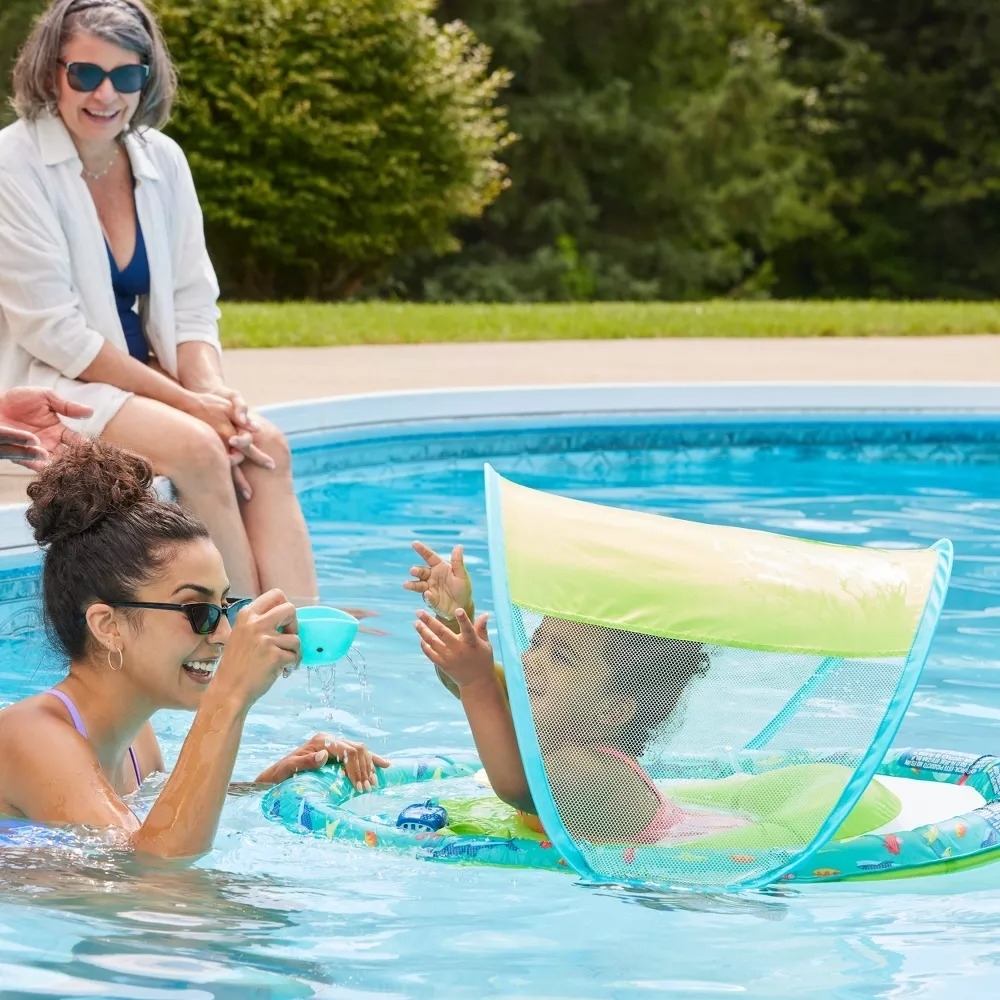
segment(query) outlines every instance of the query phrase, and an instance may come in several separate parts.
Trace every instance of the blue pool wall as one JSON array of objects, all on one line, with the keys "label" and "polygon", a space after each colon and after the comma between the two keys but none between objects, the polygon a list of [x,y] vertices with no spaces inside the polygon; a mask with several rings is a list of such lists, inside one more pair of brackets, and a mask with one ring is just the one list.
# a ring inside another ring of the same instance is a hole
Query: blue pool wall
[{"label": "blue pool wall", "polygon": [[[261,407],[261,411],[286,432],[291,444],[297,478],[329,475],[346,468],[415,457],[468,457],[471,439],[489,457],[491,440],[510,442],[512,430],[520,447],[561,450],[560,430],[591,429],[597,437],[619,426],[627,434],[629,447],[676,445],[740,445],[790,441],[837,442],[937,441],[956,444],[1000,437],[1000,384],[858,383],[789,383],[633,384],[437,390],[350,395]],[[37,626],[40,557],[24,517],[25,504],[0,505],[0,636]]]}]

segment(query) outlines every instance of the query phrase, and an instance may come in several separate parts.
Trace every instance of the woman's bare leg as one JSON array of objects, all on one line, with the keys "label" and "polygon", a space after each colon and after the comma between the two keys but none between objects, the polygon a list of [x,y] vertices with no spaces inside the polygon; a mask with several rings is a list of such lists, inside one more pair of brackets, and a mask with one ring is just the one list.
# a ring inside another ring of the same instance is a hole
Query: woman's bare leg
[{"label": "woman's bare leg", "polygon": [[171,478],[181,502],[205,524],[213,541],[222,555],[233,593],[239,596],[255,596],[262,591],[257,566],[235,493],[227,450],[219,436],[205,423],[165,404],[144,397],[132,396],[107,425],[100,437],[143,456],[150,461],[156,473]]},{"label": "woman's bare leg", "polygon": [[316,602],[318,595],[318,584],[313,554],[306,523],[293,486],[290,451],[284,435],[272,424],[261,417],[256,417],[262,428],[254,434],[254,443],[274,460],[276,467],[272,471],[245,460],[240,467],[252,488],[252,500],[239,502],[244,525],[254,557],[261,588],[265,590],[275,587],[282,589],[289,598],[300,604]]}]

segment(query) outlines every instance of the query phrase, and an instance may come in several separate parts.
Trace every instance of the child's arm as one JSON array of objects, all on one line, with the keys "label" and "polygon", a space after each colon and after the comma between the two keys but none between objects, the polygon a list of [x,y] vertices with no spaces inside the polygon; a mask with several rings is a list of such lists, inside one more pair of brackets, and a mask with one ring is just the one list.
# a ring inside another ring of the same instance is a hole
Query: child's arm
[{"label": "child's arm", "polygon": [[474,625],[462,608],[456,610],[457,634],[427,612],[419,611],[416,625],[423,652],[439,671],[454,684],[468,719],[480,758],[497,796],[516,808],[528,812],[535,812],[518,748],[505,686],[501,686],[502,670],[498,675],[486,629],[487,615],[481,615]]}]

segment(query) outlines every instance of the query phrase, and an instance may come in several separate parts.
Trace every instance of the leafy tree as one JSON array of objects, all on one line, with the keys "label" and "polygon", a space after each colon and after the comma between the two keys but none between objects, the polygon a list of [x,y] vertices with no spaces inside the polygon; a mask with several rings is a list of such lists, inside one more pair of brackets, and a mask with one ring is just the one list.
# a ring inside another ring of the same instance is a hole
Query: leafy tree
[{"label": "leafy tree", "polygon": [[11,76],[15,60],[20,47],[28,35],[33,19],[45,6],[45,0],[3,0],[3,4],[0,8],[0,126],[12,120],[14,116],[9,104]]},{"label": "leafy tree", "polygon": [[507,77],[500,71],[488,72],[489,53],[462,23],[439,24],[430,16],[431,0],[161,0],[157,10],[180,71],[183,98],[169,128],[187,152],[202,200],[209,243],[225,290],[246,297],[341,297],[355,292],[401,253],[421,249],[435,254],[455,247],[451,223],[480,214],[502,189],[504,170],[494,155],[509,141],[503,111],[494,104]]},{"label": "leafy tree", "polygon": [[455,299],[688,298],[718,293],[763,294],[773,280],[768,258],[776,246],[829,226],[821,200],[812,198],[813,174],[821,169],[802,149],[792,130],[801,93],[782,78],[782,44],[771,23],[751,0],[538,0],[444,0],[438,17],[465,19],[514,73],[508,99],[511,124],[522,140],[506,151],[512,186],[481,220],[459,230],[467,249],[442,263],[420,260],[396,271],[403,293]]},{"label": "leafy tree", "polygon": [[775,256],[779,293],[796,295],[972,298],[1000,296],[1000,63],[1000,7],[992,0],[912,0],[876,3],[853,0],[788,0],[777,10],[790,42],[785,74],[813,94],[813,110],[820,110],[827,127],[813,132],[812,147],[830,166],[833,179],[827,194],[837,225],[828,238],[793,241]]}]

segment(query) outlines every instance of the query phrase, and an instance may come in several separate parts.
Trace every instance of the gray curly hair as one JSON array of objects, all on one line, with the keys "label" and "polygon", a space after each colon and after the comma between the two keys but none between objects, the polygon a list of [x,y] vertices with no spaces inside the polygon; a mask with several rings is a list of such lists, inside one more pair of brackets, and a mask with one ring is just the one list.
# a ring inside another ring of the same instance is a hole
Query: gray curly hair
[{"label": "gray curly hair", "polygon": [[176,91],[177,79],[164,39],[151,13],[141,0],[54,0],[35,24],[20,53],[14,68],[12,106],[19,117],[30,121],[55,109],[57,98],[56,68],[64,46],[75,37],[86,33],[139,55],[150,71],[136,110],[127,127],[128,131],[161,126],[167,121]]}]

